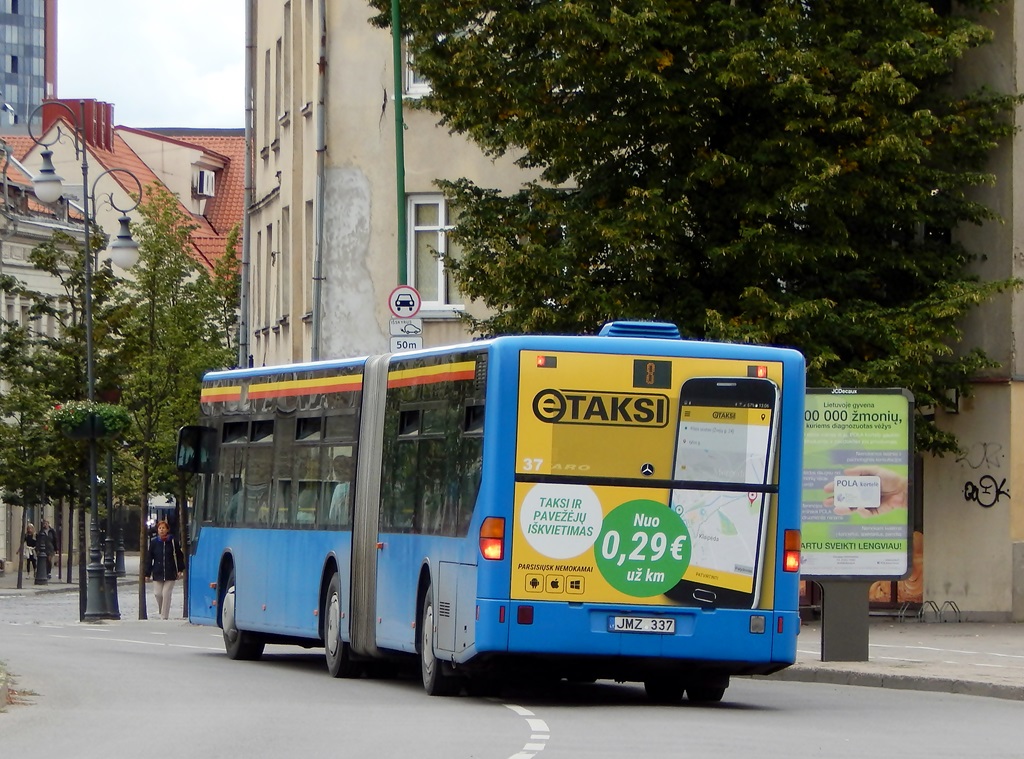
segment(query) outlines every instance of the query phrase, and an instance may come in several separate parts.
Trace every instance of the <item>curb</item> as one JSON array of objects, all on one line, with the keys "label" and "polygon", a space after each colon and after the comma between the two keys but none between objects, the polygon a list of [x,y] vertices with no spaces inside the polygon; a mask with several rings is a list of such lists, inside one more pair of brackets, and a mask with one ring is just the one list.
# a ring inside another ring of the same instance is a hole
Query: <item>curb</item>
[{"label": "curb", "polygon": [[1009,685],[960,680],[953,678],[858,672],[840,669],[818,669],[796,665],[774,674],[757,678],[780,681],[870,687],[990,697],[1008,700],[1024,701],[1024,685]]},{"label": "curb", "polygon": [[[26,595],[33,595],[63,593],[78,592],[80,587],[77,581],[69,584],[61,580],[45,585],[28,585],[20,589],[16,588],[0,588],[0,596],[7,596],[22,597]],[[133,575],[119,578],[117,582],[118,587],[138,584],[138,577]]]}]

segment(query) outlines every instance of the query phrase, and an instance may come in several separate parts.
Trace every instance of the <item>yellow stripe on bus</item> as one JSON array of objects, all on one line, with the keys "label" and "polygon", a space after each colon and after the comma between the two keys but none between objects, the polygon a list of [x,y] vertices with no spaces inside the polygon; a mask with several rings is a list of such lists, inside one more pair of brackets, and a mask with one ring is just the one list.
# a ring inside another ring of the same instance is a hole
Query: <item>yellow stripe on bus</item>
[{"label": "yellow stripe on bus", "polygon": [[309,395],[319,392],[334,392],[357,391],[361,389],[362,374],[344,376],[274,382],[258,383],[250,385],[247,394],[249,398],[261,398],[286,396]]},{"label": "yellow stripe on bus", "polygon": [[241,397],[241,386],[229,386],[225,387],[216,387],[204,388],[201,393],[201,402],[210,402],[236,400]]},{"label": "yellow stripe on bus", "polygon": [[390,371],[388,377],[388,387],[397,387],[438,382],[474,379],[476,374],[476,362],[471,360],[463,362],[400,370]]}]

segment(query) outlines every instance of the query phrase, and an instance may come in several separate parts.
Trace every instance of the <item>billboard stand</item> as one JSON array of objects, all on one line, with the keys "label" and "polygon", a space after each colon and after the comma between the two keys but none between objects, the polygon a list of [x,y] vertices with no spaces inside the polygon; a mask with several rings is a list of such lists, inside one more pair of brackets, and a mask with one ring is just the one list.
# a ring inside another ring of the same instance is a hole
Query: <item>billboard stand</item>
[{"label": "billboard stand", "polygon": [[868,661],[869,629],[869,603],[868,598],[871,582],[837,581],[837,582],[819,582],[822,591],[821,661]]},{"label": "billboard stand", "polygon": [[868,661],[869,589],[874,581],[903,579],[910,573],[912,549],[910,507],[913,502],[913,395],[902,389],[809,388],[806,395],[802,511],[801,578],[818,582],[822,588],[822,661]]}]

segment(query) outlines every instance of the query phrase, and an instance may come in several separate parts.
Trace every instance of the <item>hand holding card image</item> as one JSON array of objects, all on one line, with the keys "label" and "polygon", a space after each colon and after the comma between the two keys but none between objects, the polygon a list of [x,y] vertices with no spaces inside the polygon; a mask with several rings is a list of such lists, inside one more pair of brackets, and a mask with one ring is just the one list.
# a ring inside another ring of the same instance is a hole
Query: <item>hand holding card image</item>
[{"label": "hand holding card image", "polygon": [[832,509],[836,515],[846,516],[855,513],[865,516],[874,516],[898,509],[908,509],[908,482],[906,477],[883,467],[869,465],[851,467],[845,470],[831,482],[824,486],[824,492],[829,495],[823,501],[824,505]]}]

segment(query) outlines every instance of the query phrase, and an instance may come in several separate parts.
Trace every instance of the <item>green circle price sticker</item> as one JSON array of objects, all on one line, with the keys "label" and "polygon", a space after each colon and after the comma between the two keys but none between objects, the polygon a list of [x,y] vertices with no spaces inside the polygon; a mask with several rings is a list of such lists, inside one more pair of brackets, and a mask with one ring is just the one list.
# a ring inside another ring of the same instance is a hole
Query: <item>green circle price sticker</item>
[{"label": "green circle price sticker", "polygon": [[691,554],[691,543],[686,525],[678,515],[657,501],[638,499],[621,504],[610,512],[603,521],[602,530],[594,548],[597,567],[607,582],[618,591],[634,597],[649,597],[662,594],[676,585],[689,565]]}]

